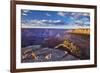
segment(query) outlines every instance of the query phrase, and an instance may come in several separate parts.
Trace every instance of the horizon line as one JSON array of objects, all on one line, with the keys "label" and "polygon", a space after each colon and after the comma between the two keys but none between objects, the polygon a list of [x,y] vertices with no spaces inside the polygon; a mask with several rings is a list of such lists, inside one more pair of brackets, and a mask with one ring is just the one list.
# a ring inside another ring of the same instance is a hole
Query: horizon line
[{"label": "horizon line", "polygon": [[85,29],[83,28],[89,29],[91,27],[87,26],[89,27],[85,26],[81,27],[83,26],[72,26],[74,27],[70,26],[65,26],[67,27],[63,26],[62,27],[60,26],[54,26],[56,27],[52,26],[54,27],[50,26],[52,27],[48,26],[21,26],[21,28],[42,28],[47,29],[45,28],[54,29]]}]

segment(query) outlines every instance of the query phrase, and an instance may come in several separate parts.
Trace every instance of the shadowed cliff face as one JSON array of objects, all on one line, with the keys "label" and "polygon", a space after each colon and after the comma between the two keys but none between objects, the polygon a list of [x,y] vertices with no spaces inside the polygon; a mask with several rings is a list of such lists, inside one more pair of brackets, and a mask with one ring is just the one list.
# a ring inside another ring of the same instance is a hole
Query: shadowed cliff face
[{"label": "shadowed cliff face", "polygon": [[[83,35],[68,33],[70,32],[67,32],[71,30],[59,29],[40,29],[26,28],[22,28],[21,35],[21,39],[22,55],[24,56],[23,59],[26,56],[26,59],[21,60],[23,61],[21,62],[38,62],[42,61],[40,62],[47,61],[55,61],[70,60],[88,59],[90,58],[90,36],[88,35]],[[75,45],[79,47],[81,52],[81,58],[76,58],[76,57],[69,54],[66,55],[65,53],[65,49],[64,51],[60,46],[60,49],[55,49],[54,47],[62,43],[63,43],[64,39],[67,39],[72,42],[76,44]],[[31,52],[30,53],[26,55],[25,53],[23,55],[23,52],[25,52],[25,50],[29,50],[27,49],[31,49]],[[56,58],[57,55],[59,56],[62,55],[62,57]],[[59,53],[57,54],[55,55],[55,53]],[[41,53],[44,52],[46,53]],[[59,52],[64,52],[62,53]],[[40,51],[42,50],[42,52]],[[53,58],[54,56],[55,58]],[[30,46],[32,47],[29,47]],[[57,51],[58,50],[60,51]],[[51,59],[48,59],[49,58]]]},{"label": "shadowed cliff face", "polygon": [[22,27],[22,32],[21,30],[22,34],[21,32],[21,38],[22,44],[21,42],[22,45],[21,46],[23,47],[31,45],[36,45],[45,43],[44,42],[45,40],[47,44],[48,39],[49,41],[52,40],[50,41],[54,40],[55,42],[59,41],[57,42],[62,41],[59,39],[62,39],[64,35],[64,31],[67,31],[63,29],[64,30],[54,29],[39,29],[25,28],[27,29],[23,28]]}]

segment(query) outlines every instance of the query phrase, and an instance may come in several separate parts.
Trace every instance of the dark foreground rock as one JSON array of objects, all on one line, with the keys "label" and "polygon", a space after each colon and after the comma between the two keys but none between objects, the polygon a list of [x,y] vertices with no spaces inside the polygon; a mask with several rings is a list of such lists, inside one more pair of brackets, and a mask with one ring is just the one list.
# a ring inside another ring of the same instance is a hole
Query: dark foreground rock
[{"label": "dark foreground rock", "polygon": [[30,46],[28,47],[22,48],[22,56],[21,61],[22,63],[33,62],[43,62],[56,61],[66,61],[71,60],[69,61],[74,60],[79,60],[79,58],[75,58],[77,57],[71,55],[67,52],[63,50],[51,48],[45,47],[46,48],[41,48],[41,46],[39,45],[32,45],[34,46]]}]

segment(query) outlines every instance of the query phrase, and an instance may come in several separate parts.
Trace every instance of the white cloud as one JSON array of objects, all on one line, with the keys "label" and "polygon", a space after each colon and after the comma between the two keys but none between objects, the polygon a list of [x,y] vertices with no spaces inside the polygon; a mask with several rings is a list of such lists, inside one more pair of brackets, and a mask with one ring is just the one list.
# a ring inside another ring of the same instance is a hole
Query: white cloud
[{"label": "white cloud", "polygon": [[22,14],[23,16],[27,16],[27,13],[31,11],[29,10],[21,10],[23,11]]},{"label": "white cloud", "polygon": [[42,22],[46,22],[48,20],[43,19],[45,20],[41,20]]},{"label": "white cloud", "polygon": [[28,20],[27,23],[22,23],[23,25],[21,26],[54,26],[56,22],[57,23],[61,22],[61,20],[48,20],[42,19],[44,20]]},{"label": "white cloud", "polygon": [[24,13],[27,13],[31,10],[23,10]]},{"label": "white cloud", "polygon": [[89,26],[91,24],[89,23],[91,22],[87,21],[85,22],[84,23],[84,24]]},{"label": "white cloud", "polygon": [[90,14],[89,13],[85,13],[84,11],[84,13],[78,12],[72,12],[71,15],[74,16],[72,17],[76,19],[80,17],[81,16],[90,16]]},{"label": "white cloud", "polygon": [[55,20],[52,22],[57,23],[61,22],[61,20]]},{"label": "white cloud", "polygon": [[72,12],[71,15],[76,15],[76,13],[74,12]]},{"label": "white cloud", "polygon": [[[82,25],[83,22],[79,20],[75,21],[78,23],[75,23],[75,22],[64,25],[55,25],[55,23],[57,23],[61,21],[62,20],[28,20],[27,22],[29,23],[22,23],[22,28],[25,28],[23,27],[28,28],[28,27],[32,28],[35,27],[33,28],[37,27],[38,29],[38,27],[43,28],[50,28],[48,27],[52,28],[59,28],[57,27],[61,28],[65,28],[63,29],[67,28],[65,29],[69,28],[68,29],[74,28],[78,28],[82,27],[80,28],[87,27],[89,22],[85,22],[84,24],[86,25]],[[49,23],[50,22],[52,23]],[[55,27],[55,26],[56,26],[56,27]]]},{"label": "white cloud", "polygon": [[58,12],[58,15],[63,16],[65,16],[67,14],[63,12]]},{"label": "white cloud", "polygon": [[76,14],[72,16],[76,19],[78,18],[83,14],[79,13],[74,13]]},{"label": "white cloud", "polygon": [[80,20],[85,21],[89,21],[89,18],[83,18]]},{"label": "white cloud", "polygon": [[52,16],[48,13],[46,13],[46,16]]},{"label": "white cloud", "polygon": [[52,23],[53,21],[54,20],[49,20],[46,22]]},{"label": "white cloud", "polygon": [[27,14],[26,13],[22,13],[23,16],[27,16]]},{"label": "white cloud", "polygon": [[90,16],[90,14],[88,13],[83,13],[83,16]]},{"label": "white cloud", "polygon": [[45,20],[32,20],[34,21],[44,23],[57,23],[62,21],[60,20],[47,20],[43,19]]},{"label": "white cloud", "polygon": [[83,24],[83,21],[81,20],[76,20],[75,23],[79,24]]},{"label": "white cloud", "polygon": [[58,12],[57,14],[63,17],[69,15],[70,15],[70,18],[73,19],[77,19],[81,16],[90,16],[90,14],[89,13],[81,12],[71,12],[73,13],[67,12]]},{"label": "white cloud", "polygon": [[58,23],[63,21],[60,20],[48,20],[45,22],[54,23]]}]

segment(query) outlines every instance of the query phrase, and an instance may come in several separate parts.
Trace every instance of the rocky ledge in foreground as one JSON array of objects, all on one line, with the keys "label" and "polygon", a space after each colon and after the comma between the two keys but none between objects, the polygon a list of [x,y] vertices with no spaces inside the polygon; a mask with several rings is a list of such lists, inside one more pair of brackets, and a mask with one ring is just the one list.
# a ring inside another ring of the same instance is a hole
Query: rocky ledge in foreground
[{"label": "rocky ledge in foreground", "polygon": [[69,61],[74,60],[79,60],[79,58],[78,58],[74,56],[73,56],[66,51],[59,49],[45,47],[41,47],[41,45],[32,45],[34,46],[30,46],[23,48],[22,47],[21,54],[21,61],[22,63],[35,62],[43,62],[56,61],[66,61],[71,60]]}]

